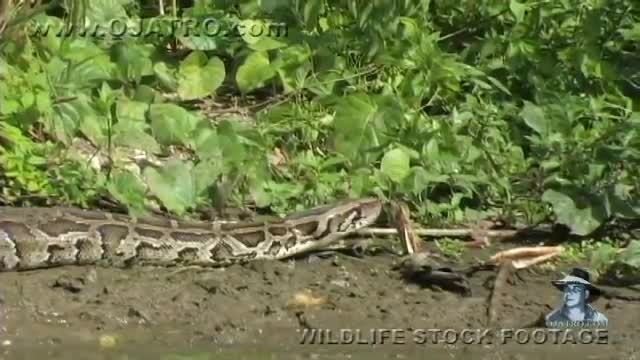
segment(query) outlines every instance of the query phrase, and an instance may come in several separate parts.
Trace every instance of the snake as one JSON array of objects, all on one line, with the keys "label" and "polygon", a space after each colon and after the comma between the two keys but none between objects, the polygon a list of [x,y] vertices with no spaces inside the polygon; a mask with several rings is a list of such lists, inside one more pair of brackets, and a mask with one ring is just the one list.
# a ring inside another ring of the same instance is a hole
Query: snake
[{"label": "snake", "polygon": [[315,251],[327,249],[359,230],[375,223],[382,210],[381,200],[374,198],[363,198],[346,200],[293,213],[282,218],[270,220],[230,223],[211,221],[180,220],[159,216],[135,216],[119,213],[70,207],[0,207],[0,271],[21,271],[72,265],[102,264],[107,266],[124,267],[135,265],[193,266],[220,267],[257,260],[282,260]]}]

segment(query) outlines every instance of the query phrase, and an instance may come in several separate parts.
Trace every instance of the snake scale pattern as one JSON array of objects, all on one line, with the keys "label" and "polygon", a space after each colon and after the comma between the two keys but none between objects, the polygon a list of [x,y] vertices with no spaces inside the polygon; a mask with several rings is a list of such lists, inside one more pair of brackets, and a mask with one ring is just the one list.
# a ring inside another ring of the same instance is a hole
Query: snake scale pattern
[{"label": "snake scale pattern", "polygon": [[138,218],[121,214],[70,208],[22,208],[0,207],[0,271],[18,271],[69,265],[81,265],[100,264],[122,267],[138,264],[167,265],[192,265],[218,267],[260,259],[282,259],[325,248],[355,231],[373,224],[379,216],[382,206],[378,199],[369,198],[320,207],[297,213],[276,221],[232,224],[226,223],[181,221],[158,217],[144,217]]}]

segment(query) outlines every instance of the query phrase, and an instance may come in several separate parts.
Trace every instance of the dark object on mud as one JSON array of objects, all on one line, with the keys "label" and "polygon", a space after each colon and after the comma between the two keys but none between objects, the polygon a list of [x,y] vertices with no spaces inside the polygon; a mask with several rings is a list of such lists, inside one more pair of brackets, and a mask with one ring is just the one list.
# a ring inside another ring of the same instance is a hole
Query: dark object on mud
[{"label": "dark object on mud", "polygon": [[465,273],[460,271],[455,271],[448,267],[442,266],[431,254],[424,252],[415,253],[406,257],[395,267],[407,280],[429,288],[437,287],[446,290],[456,292],[468,297],[472,295],[471,288]]},{"label": "dark object on mud", "polygon": [[86,280],[84,278],[78,277],[61,276],[55,280],[51,285],[51,287],[56,288],[61,288],[69,292],[74,293],[78,293],[84,289],[86,284]]}]

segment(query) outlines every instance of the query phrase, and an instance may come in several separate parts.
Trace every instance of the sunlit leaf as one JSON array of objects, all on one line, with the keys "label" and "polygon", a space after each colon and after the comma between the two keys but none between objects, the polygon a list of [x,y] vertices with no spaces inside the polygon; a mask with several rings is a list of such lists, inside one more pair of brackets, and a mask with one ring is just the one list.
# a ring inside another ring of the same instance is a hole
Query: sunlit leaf
[{"label": "sunlit leaf", "polygon": [[399,183],[409,174],[410,170],[410,158],[408,154],[403,150],[399,148],[395,148],[385,153],[381,161],[381,171],[388,176],[392,180],[397,183]]},{"label": "sunlit leaf", "polygon": [[275,75],[275,72],[271,65],[266,53],[260,52],[254,52],[247,57],[242,65],[238,69],[236,75],[236,81],[240,90],[246,93],[264,85],[264,83]]}]

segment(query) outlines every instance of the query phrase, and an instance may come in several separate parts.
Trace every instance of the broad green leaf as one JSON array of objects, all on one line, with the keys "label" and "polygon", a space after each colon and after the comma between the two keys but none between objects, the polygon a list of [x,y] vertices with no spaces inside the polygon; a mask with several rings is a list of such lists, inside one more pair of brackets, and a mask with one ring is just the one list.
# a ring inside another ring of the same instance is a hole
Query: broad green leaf
[{"label": "broad green leaf", "polygon": [[632,42],[636,42],[636,43],[640,42],[640,22],[635,22],[631,28],[620,29],[618,30],[625,40]]},{"label": "broad green leaf", "polygon": [[215,50],[219,48],[224,48],[224,43],[228,42],[225,38],[221,37],[213,36],[181,36],[177,39],[182,45],[189,49],[194,50],[206,51]]},{"label": "broad green leaf", "polygon": [[113,145],[118,146],[124,146],[141,150],[156,154],[160,152],[160,146],[152,136],[146,132],[148,125],[143,122],[128,120],[121,120],[113,126],[112,133],[113,133],[112,140]]},{"label": "broad green leaf", "polygon": [[[126,5],[128,1],[116,0],[92,0],[86,2],[87,6],[85,14],[90,21],[94,23],[107,24],[114,19],[127,19],[127,14],[124,5]],[[75,1],[74,6],[84,2]]]},{"label": "broad green leaf", "polygon": [[591,266],[594,268],[599,270],[604,269],[609,265],[616,259],[617,255],[617,249],[609,244],[603,244],[597,248],[591,256]]},{"label": "broad green leaf", "polygon": [[376,103],[366,94],[358,93],[340,99],[335,109],[336,113],[335,118],[333,122],[336,150],[348,158],[355,159],[362,148],[366,146],[377,146],[376,134],[372,124],[378,108]]},{"label": "broad green leaf", "polygon": [[635,268],[640,269],[640,240],[632,240],[622,254],[622,261],[626,264]]},{"label": "broad green leaf", "polygon": [[192,114],[185,109],[176,104],[154,104],[150,106],[149,116],[151,120],[151,127],[153,135],[160,143],[165,145],[178,144],[184,144],[188,139],[191,133],[196,127],[198,119]]},{"label": "broad green leaf", "polygon": [[208,57],[207,56],[204,52],[200,51],[194,51],[188,54],[180,63],[180,67],[193,66],[202,66],[206,65],[208,61]]},{"label": "broad green leaf", "polygon": [[153,88],[147,85],[142,84],[138,86],[137,85],[135,94],[133,100],[147,104],[155,102],[160,97]]},{"label": "broad green leaf", "polygon": [[272,78],[276,74],[270,63],[266,53],[260,52],[254,52],[247,57],[242,65],[238,69],[236,75],[236,81],[239,88],[242,92],[247,93],[259,87],[263,86],[266,81]]},{"label": "broad green leaf", "polygon": [[138,83],[143,76],[154,75],[154,68],[150,56],[152,50],[149,46],[145,46],[126,44],[119,44],[113,49],[118,67],[121,79]]},{"label": "broad green leaf", "polygon": [[79,130],[93,143],[100,146],[106,146],[107,142],[109,118],[105,116],[99,116],[95,114],[88,114],[83,116],[81,121]]},{"label": "broad green leaf", "polygon": [[506,87],[505,85],[501,83],[498,79],[494,78],[495,77],[488,76],[487,79],[492,83],[499,89],[505,93],[510,96],[512,95],[510,91]]},{"label": "broad green leaf", "polygon": [[306,46],[297,45],[295,46],[290,46],[279,51],[278,56],[272,64],[275,69],[276,69],[284,88],[285,93],[306,88],[308,75],[312,70],[311,62],[308,60],[311,55],[310,49]]},{"label": "broad green leaf", "polygon": [[283,36],[286,29],[282,29],[278,28],[280,25],[268,23],[261,20],[253,20],[247,19],[241,21],[238,25],[238,31],[243,39],[249,46],[252,49],[256,51],[268,51],[284,47],[287,45],[280,41],[276,40],[276,37]]},{"label": "broad green leaf", "polygon": [[527,6],[515,0],[510,0],[509,8],[516,19],[517,22],[521,22],[524,20],[526,9],[527,11]]},{"label": "broad green leaf", "polygon": [[232,123],[225,120],[220,123],[217,129],[217,140],[221,150],[222,150],[224,162],[228,164],[238,165],[246,159],[247,155],[246,149],[241,142],[239,137]]},{"label": "broad green leaf", "polygon": [[144,214],[145,210],[145,190],[144,186],[136,176],[127,171],[116,171],[112,177],[112,181],[107,184],[107,188],[110,194],[117,200],[127,206],[132,215],[139,216]]},{"label": "broad green leaf", "polygon": [[519,115],[523,118],[525,122],[530,128],[534,130],[541,135],[545,135],[549,133],[550,127],[550,121],[548,117],[544,113],[543,109],[532,103],[524,100],[524,105]]},{"label": "broad green leaf", "polygon": [[596,215],[592,206],[578,208],[573,198],[566,194],[555,190],[549,189],[542,195],[542,200],[551,204],[558,221],[559,222],[571,228],[572,233],[582,236],[590,234],[599,227],[604,219]]},{"label": "broad green leaf", "polygon": [[69,46],[64,55],[68,56],[68,60],[61,63],[66,66],[60,71],[53,71],[56,66],[56,62],[54,59],[50,65],[52,71],[51,76],[60,84],[73,89],[78,89],[90,87],[94,88],[103,81],[110,80],[112,72],[116,69],[116,65],[111,60],[108,53],[98,47],[94,44],[84,39],[75,39]]},{"label": "broad green leaf", "polygon": [[266,207],[270,205],[272,201],[270,194],[265,190],[263,182],[253,180],[250,184],[250,188],[249,191],[257,207]]},{"label": "broad green leaf", "polygon": [[178,76],[178,93],[182,99],[188,100],[199,99],[214,94],[217,89],[222,83],[225,77],[225,67],[221,60],[217,57],[213,57],[207,61],[205,55],[205,64],[185,62],[181,65]]},{"label": "broad green leaf", "polygon": [[222,150],[217,133],[214,129],[204,128],[194,131],[194,138],[190,144],[194,149],[197,155],[201,160],[218,159],[222,159]]},{"label": "broad green leaf", "polygon": [[409,174],[410,170],[410,158],[408,154],[403,150],[399,148],[395,148],[385,153],[381,161],[381,171],[389,177],[393,182],[400,183]]},{"label": "broad green leaf", "polygon": [[306,0],[303,9],[303,22],[308,30],[314,29],[317,25],[319,16],[322,11],[324,7],[324,1],[320,0]]},{"label": "broad green leaf", "polygon": [[145,168],[144,175],[150,190],[168,209],[180,215],[185,213],[185,211],[195,205],[197,195],[195,182],[192,176],[192,171],[193,167],[191,163],[173,159],[168,162],[163,168],[158,169],[151,167]]},{"label": "broad green leaf", "polygon": [[428,186],[432,186],[438,183],[445,183],[449,181],[449,177],[445,175],[432,173],[428,171],[422,167],[412,167],[410,175],[411,191],[417,194],[428,189]]},{"label": "broad green leaf", "polygon": [[121,99],[117,101],[116,112],[117,117],[119,120],[124,119],[144,122],[147,110],[149,109],[149,105],[143,102],[136,101],[125,99]]},{"label": "broad green leaf", "polygon": [[68,144],[75,136],[85,116],[92,116],[96,114],[89,104],[89,98],[84,94],[79,94],[75,100],[54,105],[54,111],[50,119],[44,122],[45,128],[49,133],[54,135],[58,140]]},{"label": "broad green leaf", "polygon": [[154,73],[160,84],[166,88],[171,91],[175,91],[178,87],[178,82],[175,70],[170,68],[166,63],[162,62],[157,62],[159,63],[154,64],[153,69]]},{"label": "broad green leaf", "polygon": [[194,182],[194,190],[197,196],[199,195],[210,186],[216,183],[221,172],[223,170],[221,164],[216,161],[209,160],[207,161],[201,161],[193,168],[192,175]]}]

